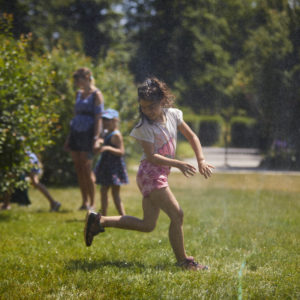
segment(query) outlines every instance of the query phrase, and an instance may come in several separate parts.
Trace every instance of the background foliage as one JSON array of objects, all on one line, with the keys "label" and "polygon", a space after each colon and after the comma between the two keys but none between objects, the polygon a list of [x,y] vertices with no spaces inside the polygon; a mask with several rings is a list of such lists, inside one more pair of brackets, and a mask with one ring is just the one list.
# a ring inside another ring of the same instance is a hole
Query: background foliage
[{"label": "background foliage", "polygon": [[[12,25],[1,32],[1,82],[1,118],[6,121],[1,124],[1,155],[14,156],[19,163],[25,156],[18,154],[25,143],[16,137],[26,135],[28,145],[38,152],[46,149],[42,154],[45,170],[44,180],[54,183],[74,182],[74,173],[69,155],[61,150],[73,112],[74,92],[71,75],[77,67],[86,66],[91,68],[99,88],[103,91],[106,104],[121,111],[122,129],[126,136],[135,121],[135,85],[149,75],[154,75],[166,81],[177,96],[178,103],[184,110],[192,112],[190,119],[196,119],[200,116],[221,116],[221,135],[227,135],[236,118],[255,120],[255,141],[248,146],[257,146],[265,153],[265,167],[278,167],[275,162],[280,159],[282,168],[300,169],[300,89],[299,85],[300,75],[300,2],[284,0],[241,1],[235,0],[218,1],[156,0],[90,0],[86,1],[72,0],[35,1],[31,0],[0,0],[1,18],[5,24],[4,12],[13,15]],[[234,137],[250,126],[246,124],[235,127]],[[130,141],[126,140],[129,155],[131,151]],[[20,37],[29,33],[31,38]],[[13,174],[20,166],[16,163]],[[197,120],[197,132],[201,124]]]},{"label": "background foliage", "polygon": [[[105,100],[105,107],[112,107],[118,109],[122,120],[121,128],[126,136],[136,119],[136,90],[132,76],[129,72],[125,63],[121,63],[115,52],[110,51],[104,59],[99,60],[97,64],[92,64],[91,59],[80,53],[60,47],[53,48],[52,52],[47,52],[41,57],[31,51],[32,41],[24,38],[16,40],[11,37],[9,27],[10,19],[5,17],[2,23],[6,28],[1,36],[4,45],[0,55],[1,65],[6,67],[1,70],[0,80],[3,84],[1,90],[1,167],[3,179],[0,184],[3,191],[8,190],[8,185],[12,188],[25,182],[18,177],[30,168],[25,151],[28,147],[33,151],[41,155],[44,168],[43,180],[48,183],[61,184],[75,183],[75,173],[70,155],[63,150],[63,145],[68,134],[70,121],[74,113],[73,109],[74,105],[75,93],[72,78],[72,73],[81,66],[88,66],[93,72],[97,86],[102,90]],[[131,141],[126,139],[127,153],[130,154],[132,148]]]},{"label": "background foliage", "polygon": [[[288,149],[294,152],[293,163],[286,165],[286,168],[299,168],[299,137],[300,133],[299,112],[300,93],[297,84],[299,80],[299,67],[300,5],[299,1],[287,1],[283,0],[273,1],[239,1],[235,0],[217,1],[154,1],[129,1],[128,10],[129,21],[127,25],[132,34],[131,38],[138,45],[131,61],[132,69],[139,81],[148,74],[156,74],[165,79],[176,89],[180,105],[191,107],[196,114],[220,114],[225,117],[225,122],[230,122],[231,118],[238,116],[246,116],[255,118],[258,124],[257,131],[258,146],[268,156],[275,140],[285,141]],[[138,26],[139,30],[132,30]]]},{"label": "background foliage", "polygon": [[[53,50],[49,56],[49,61],[54,72],[55,76],[52,83],[55,88],[53,97],[59,97],[61,100],[56,109],[59,113],[59,119],[60,131],[52,137],[53,143],[43,154],[44,172],[44,182],[59,184],[74,183],[76,175],[70,155],[63,150],[63,146],[69,131],[69,125],[74,113],[75,90],[73,86],[72,75],[73,71],[82,66],[86,66],[91,69],[95,78],[96,86],[100,88],[104,96],[105,108],[111,107],[116,109],[120,112],[121,120],[121,129],[125,136],[127,136],[136,119],[136,109],[134,109],[136,102],[135,92],[136,92],[132,77],[127,70],[126,65],[117,63],[115,53],[109,52],[105,59],[99,61],[97,65],[92,64],[90,59],[73,51],[58,48]],[[127,154],[130,154],[132,148],[130,139],[126,138]]]},{"label": "background foliage", "polygon": [[50,97],[53,87],[50,83],[54,76],[46,57],[31,56],[28,51],[28,38],[22,37],[17,41],[12,38],[9,33],[10,29],[10,17],[0,19],[0,26],[2,30],[0,36],[0,77],[1,87],[0,94],[1,98],[0,107],[0,151],[1,155],[0,164],[0,192],[8,192],[24,182],[20,180],[20,176],[29,170],[28,158],[25,151],[30,149],[35,152],[39,152],[43,150],[45,146],[51,143],[51,138],[54,134],[56,130],[57,119],[56,106],[58,99]]}]

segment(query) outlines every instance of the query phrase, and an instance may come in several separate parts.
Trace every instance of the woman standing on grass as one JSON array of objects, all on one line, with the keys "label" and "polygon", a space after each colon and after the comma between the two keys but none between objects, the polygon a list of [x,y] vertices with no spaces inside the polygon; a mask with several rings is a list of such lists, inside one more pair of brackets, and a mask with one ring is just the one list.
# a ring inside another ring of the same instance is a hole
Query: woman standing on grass
[{"label": "woman standing on grass", "polygon": [[71,151],[71,155],[74,163],[82,196],[82,204],[80,210],[92,209],[94,206],[95,188],[94,183],[94,176],[92,170],[92,158],[94,149],[102,129],[101,113],[103,112],[104,104],[104,100],[101,91],[95,87],[91,71],[87,68],[79,68],[73,75],[73,77],[75,84],[79,89],[76,96],[75,111],[75,115],[71,122],[71,130],[65,144],[65,149]]},{"label": "woman standing on grass", "polygon": [[184,268],[196,270],[206,269],[208,268],[195,262],[193,257],[187,256],[184,246],[183,227],[183,212],[168,185],[168,177],[171,167],[177,167],[186,177],[193,176],[196,172],[196,168],[185,162],[174,159],[175,155],[177,136],[177,129],[187,138],[193,149],[198,163],[199,172],[206,178],[211,177],[211,169],[213,167],[205,162],[200,142],[197,136],[183,120],[182,113],[179,109],[171,108],[174,97],[169,90],[165,83],[161,82],[156,78],[148,78],[138,89],[138,98],[140,110],[140,121],[132,131],[131,136],[135,137],[140,143],[143,149],[143,154],[137,175],[137,183],[143,195],[143,219],[130,216],[104,216],[91,211],[87,213],[84,235],[86,245],[90,246],[95,235],[104,231],[105,227],[111,227],[134,230],[145,232],[150,232],[154,230],[161,209],[170,217],[169,239],[177,261],[178,265]]}]

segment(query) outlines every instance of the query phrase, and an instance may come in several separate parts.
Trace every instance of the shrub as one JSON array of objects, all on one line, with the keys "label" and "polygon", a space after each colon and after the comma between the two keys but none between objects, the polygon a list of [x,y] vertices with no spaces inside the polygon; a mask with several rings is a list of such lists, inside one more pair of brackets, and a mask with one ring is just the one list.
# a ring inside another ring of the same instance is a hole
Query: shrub
[{"label": "shrub", "polygon": [[246,148],[254,148],[258,147],[259,136],[255,120],[250,118],[242,117],[236,117],[232,119],[231,124],[231,144],[229,144],[233,147]]},{"label": "shrub", "polygon": [[[179,107],[183,112],[183,116],[185,121],[196,134],[199,130],[199,126],[201,118],[201,116],[199,115],[193,114],[195,113],[187,112],[185,113],[186,108]],[[185,140],[185,139],[181,133],[179,131],[178,136],[178,140],[180,141]]]},{"label": "shrub", "polygon": [[[103,91],[105,102],[105,107],[111,107],[120,111],[121,125],[121,130],[126,137],[136,121],[137,115],[136,89],[133,83],[133,79],[126,66],[119,62],[117,56],[111,51],[106,58],[97,65],[93,64],[90,59],[81,54],[58,47],[49,53],[42,55],[35,54],[29,46],[30,40],[23,38],[15,41],[10,34],[10,19],[6,18],[1,21],[0,48],[0,80],[2,84],[0,92],[1,99],[0,106],[0,148],[1,158],[0,191],[5,192],[14,189],[25,182],[18,178],[30,169],[25,151],[28,148],[40,155],[44,168],[43,182],[54,184],[68,184],[76,182],[75,170],[70,155],[63,150],[63,145],[68,134],[70,121],[73,116],[75,99],[75,91],[72,79],[72,73],[78,68],[84,66],[88,67],[92,70],[97,86]],[[126,148],[127,153],[134,151],[133,140],[125,138]]]},{"label": "shrub", "polygon": [[6,15],[2,15],[0,21],[0,80],[1,84],[0,97],[0,151],[1,155],[0,162],[0,193],[12,192],[16,187],[24,186],[24,180],[19,178],[31,168],[26,153],[27,148],[37,153],[43,150],[45,146],[51,143],[51,137],[56,130],[55,125],[57,121],[57,116],[55,112],[57,103],[57,99],[49,97],[52,93],[52,87],[51,82],[53,75],[50,70],[50,66],[46,57],[36,57],[28,58],[27,49],[29,38],[22,37],[18,40],[14,40],[10,34],[12,18]]},{"label": "shrub", "polygon": [[295,170],[299,168],[299,166],[297,166],[297,156],[296,149],[290,145],[287,141],[278,139],[274,140],[270,149],[266,154],[262,162],[261,163],[261,167],[269,169],[286,170]]},{"label": "shrub", "polygon": [[217,116],[202,116],[201,119],[199,128],[198,135],[203,146],[210,146],[214,145],[220,141],[221,131],[222,126],[221,119]]},{"label": "shrub", "polygon": [[192,158],[195,157],[194,151],[193,150],[190,144],[186,141],[179,141],[177,145],[176,154],[176,156],[180,159]]}]

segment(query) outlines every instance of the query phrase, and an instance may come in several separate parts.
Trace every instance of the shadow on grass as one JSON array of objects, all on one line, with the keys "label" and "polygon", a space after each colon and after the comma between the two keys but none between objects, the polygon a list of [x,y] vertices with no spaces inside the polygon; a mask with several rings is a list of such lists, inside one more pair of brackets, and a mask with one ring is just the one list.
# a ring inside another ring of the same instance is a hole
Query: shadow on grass
[{"label": "shadow on grass", "polygon": [[48,210],[39,209],[34,212],[39,213],[44,213],[59,214],[65,214],[73,212],[72,210],[64,209],[60,209],[59,211],[51,212]]},{"label": "shadow on grass", "polygon": [[84,217],[83,219],[81,219],[77,218],[79,219],[75,218],[73,219],[69,219],[64,221],[67,223],[77,223],[75,222],[84,223],[85,221]]},{"label": "shadow on grass", "polygon": [[5,222],[10,220],[11,218],[12,217],[8,214],[4,213],[0,213],[0,222]]},{"label": "shadow on grass", "polygon": [[142,263],[138,262],[129,262],[117,260],[116,261],[98,260],[76,259],[78,260],[70,260],[67,264],[66,268],[70,271],[78,271],[76,270],[91,271],[96,270],[105,267],[115,267],[121,269],[123,269],[140,270],[138,271],[150,269],[157,271],[168,271],[172,270],[173,273],[177,271],[181,271],[181,269],[167,263],[162,263],[155,265],[147,265],[147,266]]},{"label": "shadow on grass", "polygon": [[91,271],[102,268],[108,266],[120,268],[133,269],[139,268],[140,269],[145,269],[145,265],[142,264],[138,262],[130,262],[115,260],[117,261],[96,260],[78,259],[76,260],[70,260],[68,263],[66,268],[71,271],[83,270],[86,271]]}]

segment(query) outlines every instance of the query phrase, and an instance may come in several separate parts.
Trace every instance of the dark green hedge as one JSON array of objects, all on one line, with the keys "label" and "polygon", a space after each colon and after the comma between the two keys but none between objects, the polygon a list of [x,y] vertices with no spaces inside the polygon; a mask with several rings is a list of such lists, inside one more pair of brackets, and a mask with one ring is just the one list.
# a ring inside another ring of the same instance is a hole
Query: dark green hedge
[{"label": "dark green hedge", "polygon": [[200,122],[198,133],[201,143],[204,146],[212,146],[216,144],[220,141],[222,129],[222,123],[220,118],[216,116],[217,117],[211,116],[213,117],[203,117]]},{"label": "dark green hedge", "polygon": [[[222,118],[219,116],[214,116],[198,115],[190,113],[186,114],[184,114],[184,119],[186,122],[191,128],[198,136],[201,142],[202,146],[212,146],[217,144],[220,143],[222,133],[222,129],[223,123]],[[179,138],[181,137],[180,135]]]},{"label": "dark green hedge", "polygon": [[246,148],[254,148],[258,147],[259,141],[259,132],[258,127],[254,119],[243,117],[236,117],[232,119],[231,124],[231,140],[230,145],[231,147]]}]

